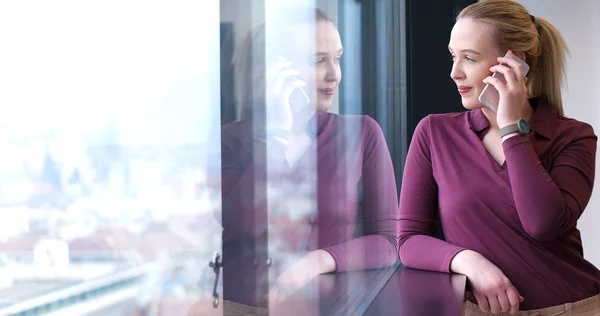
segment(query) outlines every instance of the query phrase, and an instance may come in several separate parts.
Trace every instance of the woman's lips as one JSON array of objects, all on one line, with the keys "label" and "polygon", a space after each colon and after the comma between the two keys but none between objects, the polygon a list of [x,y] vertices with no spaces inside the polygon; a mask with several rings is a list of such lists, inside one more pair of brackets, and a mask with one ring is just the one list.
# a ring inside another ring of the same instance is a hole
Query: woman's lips
[{"label": "woman's lips", "polygon": [[471,87],[461,86],[458,87],[458,92],[461,94],[465,94],[471,91],[472,89]]},{"label": "woman's lips", "polygon": [[325,89],[319,89],[319,91],[320,93],[328,96],[332,96],[335,92],[336,89],[334,88],[327,88]]}]

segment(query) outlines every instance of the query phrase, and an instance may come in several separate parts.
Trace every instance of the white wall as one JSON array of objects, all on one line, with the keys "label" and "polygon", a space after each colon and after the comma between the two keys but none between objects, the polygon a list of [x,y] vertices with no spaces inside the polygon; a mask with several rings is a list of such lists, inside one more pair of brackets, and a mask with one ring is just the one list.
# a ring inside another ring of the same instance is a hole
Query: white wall
[{"label": "white wall", "polygon": [[[518,2],[526,6],[532,15],[544,17],[548,19],[560,30],[568,45],[571,53],[567,66],[567,88],[563,102],[565,112],[567,116],[589,123],[594,127],[596,134],[600,135],[600,87],[600,0],[579,0],[575,1],[555,0],[522,0]],[[600,212],[600,157],[596,158],[596,185],[590,202],[579,222],[578,226],[581,231],[584,245],[584,254],[586,258],[600,268]]]}]

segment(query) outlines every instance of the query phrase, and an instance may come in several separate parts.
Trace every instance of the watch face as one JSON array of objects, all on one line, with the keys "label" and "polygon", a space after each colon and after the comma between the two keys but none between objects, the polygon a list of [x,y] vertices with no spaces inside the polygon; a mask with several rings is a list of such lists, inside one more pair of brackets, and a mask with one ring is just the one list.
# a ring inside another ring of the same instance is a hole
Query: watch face
[{"label": "watch face", "polygon": [[530,132],[530,128],[528,122],[522,119],[520,121],[519,119],[518,126],[520,131],[526,134]]}]

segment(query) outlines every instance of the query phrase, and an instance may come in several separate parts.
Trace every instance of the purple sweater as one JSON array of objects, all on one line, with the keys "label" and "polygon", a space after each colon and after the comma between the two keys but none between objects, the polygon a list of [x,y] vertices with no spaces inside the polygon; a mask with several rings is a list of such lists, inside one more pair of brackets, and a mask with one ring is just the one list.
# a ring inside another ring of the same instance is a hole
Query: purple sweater
[{"label": "purple sweater", "polygon": [[[532,133],[527,136],[517,136],[507,139],[503,144],[506,161],[500,166],[487,151],[481,141],[490,124],[480,109],[462,113],[430,115],[421,121],[417,127],[407,157],[400,200],[400,230],[399,251],[400,259],[406,266],[433,271],[448,272],[452,258],[463,249],[470,249],[481,254],[501,269],[525,299],[520,309],[537,309],[580,300],[600,293],[600,271],[584,259],[581,239],[576,224],[591,196],[594,180],[597,137],[590,125],[570,119],[559,117],[556,110],[540,99],[530,122]],[[434,238],[436,215],[439,215],[447,242]]]},{"label": "purple sweater", "polygon": [[[309,198],[316,204],[315,216],[306,219],[307,224],[313,227],[306,243],[305,251],[323,249],[329,252],[336,261],[336,271],[344,271],[375,268],[393,265],[398,260],[397,243],[398,229],[397,194],[393,167],[388,149],[380,127],[373,119],[367,116],[339,115],[319,111],[311,122],[315,138],[304,156],[291,168],[284,158],[285,148],[279,141],[267,142],[254,138],[248,123],[243,121],[223,126],[222,131],[222,174],[223,202],[222,211],[224,248],[232,240],[238,240],[247,236],[259,236],[267,231],[267,223],[272,220],[274,210],[269,205],[277,202],[265,196],[265,182],[276,187],[287,180],[302,182],[302,178],[314,178],[312,186],[315,194]],[[269,254],[277,261],[277,253]],[[288,234],[295,234],[293,225]],[[241,261],[238,269],[243,269],[244,265]],[[292,187],[290,195],[303,193],[295,193]],[[269,231],[279,228],[270,226]],[[264,154],[265,150],[268,154],[266,160]],[[240,299],[252,305],[248,300]],[[280,238],[286,240],[285,234]]]}]

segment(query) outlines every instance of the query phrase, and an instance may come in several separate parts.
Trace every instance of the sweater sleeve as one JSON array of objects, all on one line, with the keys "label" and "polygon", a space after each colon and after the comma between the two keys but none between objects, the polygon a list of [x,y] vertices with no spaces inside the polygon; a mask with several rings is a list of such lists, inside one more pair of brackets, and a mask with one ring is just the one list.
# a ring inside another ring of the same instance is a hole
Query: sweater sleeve
[{"label": "sweater sleeve", "polygon": [[409,149],[405,165],[399,204],[400,221],[399,256],[402,263],[406,266],[418,269],[441,272],[450,272],[450,264],[454,256],[465,249],[433,237],[436,231],[436,220],[438,213],[438,187],[433,172],[430,148],[434,144],[430,143],[431,116],[427,116],[416,127]]},{"label": "sweater sleeve", "polygon": [[516,136],[509,138],[503,142],[503,147],[513,195],[519,217],[526,232],[532,237],[540,241],[551,240],[561,235],[574,226],[584,210],[590,199],[594,183],[597,138],[591,126],[587,124],[573,121],[575,125],[566,130],[559,137],[566,139],[566,144],[553,160],[548,170],[544,168],[528,138],[524,136]]},{"label": "sweater sleeve", "polygon": [[[397,198],[397,193],[393,166],[389,152],[382,130],[375,120],[366,116],[363,121],[364,146],[362,170],[363,194],[363,207],[365,214],[363,225],[365,229],[365,235],[344,243],[325,248],[333,257],[336,262],[336,271],[343,271],[369,269],[391,266],[398,261],[397,248],[398,229]],[[364,258],[364,260],[358,260],[354,258]]]}]

